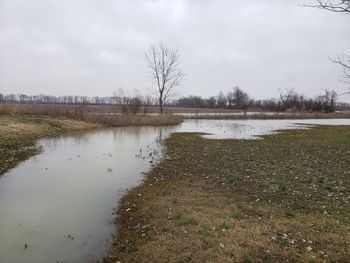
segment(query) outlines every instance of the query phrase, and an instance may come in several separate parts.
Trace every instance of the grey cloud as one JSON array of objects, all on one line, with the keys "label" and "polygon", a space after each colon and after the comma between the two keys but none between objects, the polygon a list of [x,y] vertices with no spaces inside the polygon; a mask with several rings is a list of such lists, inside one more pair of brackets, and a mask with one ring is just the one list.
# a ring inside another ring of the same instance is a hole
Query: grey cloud
[{"label": "grey cloud", "polygon": [[178,47],[181,55],[182,67],[186,74],[186,79],[181,88],[180,95],[193,94],[206,96],[217,94],[220,90],[227,91],[237,84],[256,98],[276,97],[278,89],[292,87],[306,95],[312,96],[326,89],[335,89],[341,92],[349,87],[339,81],[337,76],[341,74],[340,69],[329,61],[328,57],[344,52],[350,53],[350,17],[301,6],[300,2],[294,1],[260,0],[223,0],[219,1],[203,0],[186,1],[182,0],[150,0],[146,1],[114,0],[96,1],[90,0],[34,0],[30,1],[12,0],[1,0],[0,5],[0,92],[9,93],[44,93],[56,95],[68,94],[101,95],[110,95],[120,87],[130,90],[137,89],[141,91],[150,86],[144,61],[143,53],[152,42],[164,41],[173,48]]}]

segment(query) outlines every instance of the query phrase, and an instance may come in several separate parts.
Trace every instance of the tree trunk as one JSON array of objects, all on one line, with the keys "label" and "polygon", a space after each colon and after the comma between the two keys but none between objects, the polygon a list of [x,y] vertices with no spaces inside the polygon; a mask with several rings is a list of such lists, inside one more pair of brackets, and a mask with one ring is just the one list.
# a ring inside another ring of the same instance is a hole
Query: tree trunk
[{"label": "tree trunk", "polygon": [[159,98],[159,102],[160,112],[162,115],[163,111],[163,102],[161,98]]}]

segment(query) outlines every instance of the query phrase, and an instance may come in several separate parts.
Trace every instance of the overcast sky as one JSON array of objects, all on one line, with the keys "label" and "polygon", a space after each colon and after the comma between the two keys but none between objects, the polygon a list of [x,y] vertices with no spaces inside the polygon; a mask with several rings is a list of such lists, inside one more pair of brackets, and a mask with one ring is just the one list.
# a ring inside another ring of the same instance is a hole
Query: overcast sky
[{"label": "overcast sky", "polygon": [[[205,96],[215,95],[221,90],[225,92],[238,85],[256,99],[277,96],[279,89],[293,88],[311,97],[327,89],[334,89],[339,92],[345,91],[349,85],[340,82],[341,69],[330,62],[329,57],[345,52],[350,53],[350,16],[332,13],[318,9],[302,7],[303,3],[313,3],[311,0],[176,0],[0,0],[0,93],[12,93],[64,95],[110,96],[120,88],[128,90],[130,95],[138,92],[142,93],[153,84],[148,77],[144,59],[144,53],[151,43],[162,41],[172,48],[178,48],[181,56],[181,66],[186,75],[185,80],[179,90],[178,95],[187,95],[191,94]],[[350,101],[349,97],[342,97],[342,101]]]}]

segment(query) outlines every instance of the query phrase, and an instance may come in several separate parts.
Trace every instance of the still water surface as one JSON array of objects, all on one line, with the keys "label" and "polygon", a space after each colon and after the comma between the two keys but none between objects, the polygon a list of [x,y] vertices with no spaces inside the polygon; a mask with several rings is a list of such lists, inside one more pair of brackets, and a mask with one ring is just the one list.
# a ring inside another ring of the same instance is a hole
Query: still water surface
[{"label": "still water surface", "polygon": [[143,180],[143,173],[159,160],[162,150],[160,142],[172,132],[197,132],[212,133],[207,138],[227,138],[250,139],[257,135],[268,134],[280,129],[305,127],[293,123],[330,124],[350,124],[350,119],[334,119],[330,120],[249,120],[245,121],[211,120],[189,120],[178,126],[170,127],[135,127],[103,129],[45,139],[38,141],[43,149],[42,153],[24,162],[0,178],[0,263],[12,263],[87,262],[97,262],[106,252],[113,233],[113,215],[119,199],[128,188],[138,185]]}]

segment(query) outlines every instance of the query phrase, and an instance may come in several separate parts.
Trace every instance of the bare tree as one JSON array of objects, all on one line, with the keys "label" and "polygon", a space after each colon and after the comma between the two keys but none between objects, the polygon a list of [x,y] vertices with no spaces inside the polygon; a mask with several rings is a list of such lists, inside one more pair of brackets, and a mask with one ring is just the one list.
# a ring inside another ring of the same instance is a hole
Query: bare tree
[{"label": "bare tree", "polygon": [[209,97],[206,101],[206,107],[211,108],[215,108],[217,103],[217,99],[213,96]]},{"label": "bare tree", "polygon": [[162,43],[157,45],[153,44],[145,54],[146,64],[150,71],[151,78],[155,82],[156,86],[156,92],[158,100],[161,114],[163,111],[163,107],[164,103],[173,93],[174,89],[180,85],[183,79],[184,74],[182,72],[179,67],[179,57],[178,50],[172,50],[170,49]]},{"label": "bare tree", "polygon": [[228,93],[229,105],[231,107],[240,108],[244,108],[247,106],[249,99],[249,95],[243,90],[238,87],[234,87],[232,91]]},{"label": "bare tree", "polygon": [[131,112],[135,115],[139,113],[141,109],[142,103],[141,97],[137,97],[137,96],[133,98],[131,98],[129,103]]},{"label": "bare tree", "polygon": [[326,89],[324,95],[321,95],[316,98],[316,103],[320,104],[319,105],[319,111],[322,111],[327,113],[332,112],[336,109],[335,108],[337,97],[337,93],[333,90],[331,91]]},{"label": "bare tree", "polygon": [[217,102],[216,106],[219,108],[225,108],[227,103],[227,99],[223,92],[221,91],[220,91],[217,97]]},{"label": "bare tree", "polygon": [[233,95],[233,91],[229,91],[227,94],[227,96],[228,108],[229,108],[231,109],[233,105],[233,101],[234,97]]},{"label": "bare tree", "polygon": [[289,89],[285,89],[284,91],[279,90],[280,96],[280,106],[282,111],[287,110],[298,111],[302,110],[304,103],[304,96],[300,94],[297,93],[294,89],[290,88]]}]

